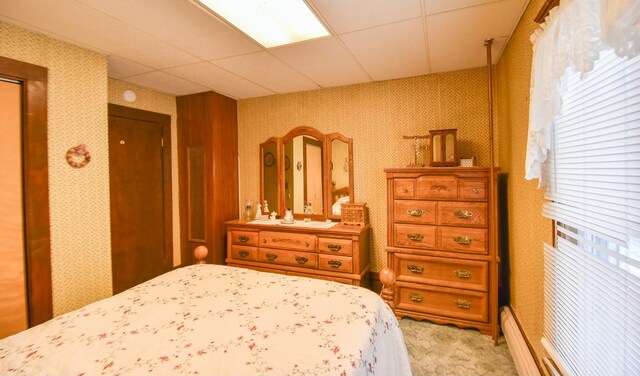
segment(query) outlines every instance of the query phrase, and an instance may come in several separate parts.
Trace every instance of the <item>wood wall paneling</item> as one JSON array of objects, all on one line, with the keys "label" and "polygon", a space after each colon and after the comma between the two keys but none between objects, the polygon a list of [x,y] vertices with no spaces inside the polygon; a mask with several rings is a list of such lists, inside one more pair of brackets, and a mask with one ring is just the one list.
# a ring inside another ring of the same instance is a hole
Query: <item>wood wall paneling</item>
[{"label": "wood wall paneling", "polygon": [[[225,231],[224,222],[238,218],[238,149],[237,104],[235,100],[213,92],[207,92],[191,95],[177,97],[179,170],[189,173],[180,173],[180,192],[181,254],[184,266],[193,263],[192,251],[199,245],[206,245],[209,249],[207,263],[223,264],[225,256]],[[190,154],[198,148],[204,149],[204,170],[203,179],[199,179],[196,171],[190,171]],[[204,219],[204,230],[196,234],[191,231],[201,226]],[[202,204],[197,198],[200,191],[205,192]],[[190,185],[200,181],[204,186],[194,187]],[[198,239],[203,231],[205,239]]]}]

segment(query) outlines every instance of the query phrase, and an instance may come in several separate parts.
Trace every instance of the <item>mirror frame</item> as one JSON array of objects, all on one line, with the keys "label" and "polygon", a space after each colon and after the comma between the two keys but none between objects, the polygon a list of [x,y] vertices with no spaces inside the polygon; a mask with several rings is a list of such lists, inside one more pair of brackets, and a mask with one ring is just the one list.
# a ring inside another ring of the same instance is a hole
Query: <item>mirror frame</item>
[{"label": "mirror frame", "polygon": [[[326,165],[327,157],[326,136],[314,128],[305,126],[301,126],[293,129],[281,138],[281,149],[279,152],[279,156],[284,161],[285,145],[296,137],[301,136],[310,136],[315,138],[322,144],[322,166],[323,202],[323,214],[305,214],[292,212],[295,219],[310,218],[313,220],[325,220],[326,216]],[[285,194],[285,178],[284,163],[280,166],[282,166],[279,170],[280,183],[279,184],[279,210],[278,212],[279,216],[284,216],[286,199]]]},{"label": "mirror frame", "polygon": [[327,169],[326,167],[327,175],[326,191],[325,195],[327,200],[327,204],[326,208],[327,218],[334,220],[340,220],[341,215],[334,215],[332,210],[334,194],[333,189],[333,180],[332,175],[333,171],[332,167],[333,159],[332,161],[333,153],[333,140],[340,140],[348,145],[348,166],[349,170],[348,185],[349,202],[354,203],[353,192],[354,192],[353,185],[354,187],[353,181],[354,177],[353,170],[353,140],[344,136],[339,133],[333,133],[328,135],[327,136]]},{"label": "mirror frame", "polygon": [[323,221],[327,219],[336,220],[340,220],[340,216],[334,215],[331,210],[333,203],[333,196],[331,166],[331,144],[334,139],[338,139],[348,144],[349,182],[349,202],[353,202],[353,141],[339,133],[333,133],[326,135],[314,128],[306,126],[300,126],[291,130],[284,137],[271,137],[261,144],[259,149],[260,157],[260,203],[264,203],[264,149],[266,145],[275,142],[277,154],[276,159],[278,174],[278,180],[276,189],[278,200],[275,207],[269,202],[269,207],[277,212],[278,218],[282,218],[285,213],[285,171],[284,169],[285,149],[284,145],[298,136],[310,136],[315,138],[322,143],[322,154],[323,208],[324,213],[311,215],[300,213],[293,213],[295,219],[301,219],[308,218],[315,220]]}]

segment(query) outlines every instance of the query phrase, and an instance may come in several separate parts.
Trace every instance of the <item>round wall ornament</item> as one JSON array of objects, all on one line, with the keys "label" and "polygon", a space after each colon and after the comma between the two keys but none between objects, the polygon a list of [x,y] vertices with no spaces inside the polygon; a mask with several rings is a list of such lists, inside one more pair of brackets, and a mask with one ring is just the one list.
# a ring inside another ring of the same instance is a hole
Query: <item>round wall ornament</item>
[{"label": "round wall ornament", "polygon": [[81,144],[71,148],[67,151],[66,156],[67,161],[70,166],[76,168],[80,168],[84,167],[89,163],[91,159],[91,155],[87,149],[85,144]]},{"label": "round wall ornament", "polygon": [[275,160],[275,159],[274,155],[270,152],[267,152],[264,156],[264,163],[266,167],[270,167],[274,164]]}]

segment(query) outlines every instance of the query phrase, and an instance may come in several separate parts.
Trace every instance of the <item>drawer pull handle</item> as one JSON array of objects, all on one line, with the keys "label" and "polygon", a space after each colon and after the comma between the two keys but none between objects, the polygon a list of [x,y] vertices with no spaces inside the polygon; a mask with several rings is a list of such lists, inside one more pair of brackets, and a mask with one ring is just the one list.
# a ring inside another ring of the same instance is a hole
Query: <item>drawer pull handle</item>
[{"label": "drawer pull handle", "polygon": [[406,187],[402,187],[402,189],[404,193],[408,193],[408,188]]},{"label": "drawer pull handle", "polygon": [[342,246],[338,244],[328,244],[327,247],[330,250],[336,252],[341,250],[342,248]]},{"label": "drawer pull handle", "polygon": [[240,242],[245,243],[251,239],[248,236],[242,235],[240,236],[238,237],[240,238],[238,238]]},{"label": "drawer pull handle", "polygon": [[455,303],[459,308],[464,309],[470,309],[472,305],[472,304],[470,301],[461,299],[457,299],[456,298]]},{"label": "drawer pull handle", "polygon": [[456,236],[452,239],[457,243],[463,245],[470,245],[473,239],[469,237],[465,236]]},{"label": "drawer pull handle", "polygon": [[239,251],[239,253],[240,257],[244,257],[243,258],[248,256],[249,254],[249,252],[245,250],[243,250]]},{"label": "drawer pull handle", "polygon": [[414,217],[418,217],[422,216],[423,212],[423,210],[419,209],[408,209],[407,212],[410,215]]},{"label": "drawer pull handle", "polygon": [[473,216],[473,212],[466,210],[456,210],[458,211],[454,211],[454,215],[459,218],[464,219],[465,219],[469,218]]},{"label": "drawer pull handle", "polygon": [[424,237],[422,234],[416,233],[411,233],[407,234],[407,236],[410,240],[415,241],[420,241],[424,239]]},{"label": "drawer pull handle", "polygon": [[462,279],[469,279],[472,275],[473,274],[469,271],[465,270],[454,270],[454,274],[458,277]]},{"label": "drawer pull handle", "polygon": [[476,194],[479,192],[478,188],[473,188],[472,191],[475,195]]},{"label": "drawer pull handle", "polygon": [[431,190],[438,191],[448,191],[448,187],[444,185],[432,185],[431,188]]},{"label": "drawer pull handle", "polygon": [[421,294],[411,293],[408,295],[410,300],[414,302],[422,302],[423,298],[423,297]]},{"label": "drawer pull handle", "polygon": [[267,259],[271,261],[275,260],[278,256],[279,255],[268,253],[265,255]]},{"label": "drawer pull handle", "polygon": [[412,272],[412,273],[416,273],[418,274],[423,272],[424,271],[424,267],[423,266],[413,265],[413,264],[407,266],[408,270]]},{"label": "drawer pull handle", "polygon": [[308,258],[304,257],[296,257],[295,259],[298,264],[306,264],[308,262]]},{"label": "drawer pull handle", "polygon": [[342,264],[342,262],[335,260],[332,260],[328,261],[329,266],[333,268],[339,268]]}]

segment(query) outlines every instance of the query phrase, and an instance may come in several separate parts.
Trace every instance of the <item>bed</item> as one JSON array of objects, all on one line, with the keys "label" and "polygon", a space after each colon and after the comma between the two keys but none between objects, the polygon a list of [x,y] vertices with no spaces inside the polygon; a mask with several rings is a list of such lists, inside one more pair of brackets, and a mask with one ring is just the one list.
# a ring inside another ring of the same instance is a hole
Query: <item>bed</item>
[{"label": "bed", "polygon": [[267,273],[219,265],[202,264],[179,268],[111,297],[57,317],[45,323],[0,341],[0,374],[35,375],[197,374],[207,375],[411,375],[407,352],[399,325],[391,309],[377,294],[363,288],[327,281]]}]

